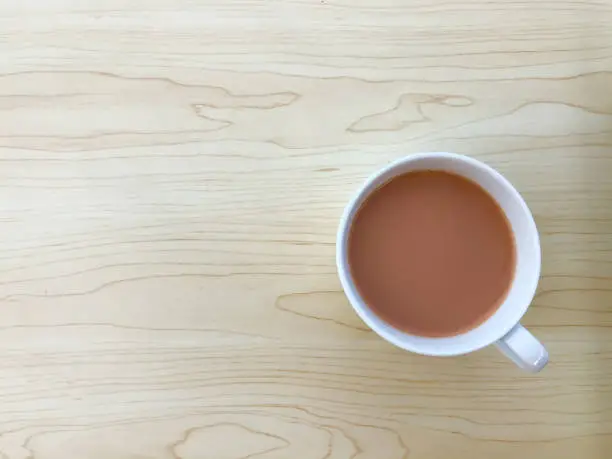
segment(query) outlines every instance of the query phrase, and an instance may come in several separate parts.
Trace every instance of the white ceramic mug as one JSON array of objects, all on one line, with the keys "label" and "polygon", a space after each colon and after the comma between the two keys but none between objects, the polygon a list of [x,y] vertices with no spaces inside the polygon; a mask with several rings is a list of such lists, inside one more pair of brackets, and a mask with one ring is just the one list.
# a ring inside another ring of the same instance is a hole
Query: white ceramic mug
[{"label": "white ceramic mug", "polygon": [[[548,352],[540,342],[518,322],[527,310],[535,294],[541,270],[541,252],[538,232],[532,215],[527,205],[515,188],[499,173],[485,164],[470,157],[448,153],[423,153],[409,156],[393,163],[371,176],[346,207],[338,230],[336,253],[338,271],[342,286],[352,306],[364,322],[378,334],[391,343],[406,350],[421,354],[435,356],[451,356],[469,353],[494,343],[501,352],[523,369],[533,372],[539,372],[548,362]],[[505,213],[513,231],[516,247],[516,262],[514,278],[507,297],[492,316],[475,328],[455,336],[436,338],[412,335],[394,328],[380,318],[369,308],[360,295],[351,276],[348,262],[347,245],[350,230],[355,214],[364,201],[375,189],[396,176],[413,170],[445,170],[465,177],[479,184],[496,200]]]}]

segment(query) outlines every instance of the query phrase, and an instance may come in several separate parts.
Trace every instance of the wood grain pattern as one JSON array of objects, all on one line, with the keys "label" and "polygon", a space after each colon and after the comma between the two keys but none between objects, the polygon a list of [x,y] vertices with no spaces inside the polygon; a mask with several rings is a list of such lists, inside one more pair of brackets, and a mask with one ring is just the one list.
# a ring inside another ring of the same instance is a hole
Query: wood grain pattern
[{"label": "wood grain pattern", "polygon": [[[534,458],[609,458],[612,444],[612,1],[318,0],[6,0],[0,3],[0,208],[0,305],[0,459],[119,458],[199,459]],[[392,348],[364,327],[345,300],[335,273],[334,240],[339,214],[352,192],[373,170],[407,153],[433,150],[466,153],[487,161],[514,182],[532,208],[542,234],[544,264],[539,293],[525,321],[549,348],[552,360],[546,371],[536,376],[522,374],[492,348],[458,359],[427,359]]]}]

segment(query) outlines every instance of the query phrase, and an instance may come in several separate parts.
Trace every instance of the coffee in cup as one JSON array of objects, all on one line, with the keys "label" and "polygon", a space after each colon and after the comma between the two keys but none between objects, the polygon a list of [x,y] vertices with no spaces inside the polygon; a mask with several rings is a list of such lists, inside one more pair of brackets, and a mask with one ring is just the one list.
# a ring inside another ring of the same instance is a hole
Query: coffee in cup
[{"label": "coffee in cup", "polygon": [[395,328],[420,336],[436,337],[457,335],[478,326],[495,312],[507,295],[513,278],[516,255],[512,231],[504,212],[490,195],[476,183],[459,175],[441,170],[418,170],[395,176],[374,190],[360,206],[353,220],[348,239],[348,258],[351,275],[363,299],[376,314]]}]

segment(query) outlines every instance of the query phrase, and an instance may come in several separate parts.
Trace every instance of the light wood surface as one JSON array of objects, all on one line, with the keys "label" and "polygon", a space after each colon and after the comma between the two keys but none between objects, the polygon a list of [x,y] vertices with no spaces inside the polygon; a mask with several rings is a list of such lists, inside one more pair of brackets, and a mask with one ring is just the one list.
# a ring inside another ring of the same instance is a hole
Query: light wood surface
[{"label": "light wood surface", "polygon": [[[610,458],[612,440],[612,1],[318,0],[3,0],[0,4],[0,299],[0,459],[173,459]],[[550,349],[551,364],[540,376],[524,375],[492,348],[456,359],[432,359],[404,353],[381,340],[358,320],[340,290],[334,263],[335,228],[345,202],[368,174],[403,154],[434,150],[470,154],[496,167],[516,185],[531,206],[542,234],[544,262],[539,294],[524,321]]]}]

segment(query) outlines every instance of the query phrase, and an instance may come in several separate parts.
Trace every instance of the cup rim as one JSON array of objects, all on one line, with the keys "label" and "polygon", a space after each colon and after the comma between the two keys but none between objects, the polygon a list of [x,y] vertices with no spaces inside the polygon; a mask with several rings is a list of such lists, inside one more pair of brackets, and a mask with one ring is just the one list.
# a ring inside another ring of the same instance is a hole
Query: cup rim
[{"label": "cup rim", "polygon": [[[336,261],[339,278],[344,291],[351,305],[360,318],[375,332],[385,340],[405,350],[424,355],[441,356],[450,356],[466,354],[478,350],[496,342],[516,326],[529,307],[535,295],[541,272],[541,251],[539,235],[532,213],[523,198],[513,185],[499,172],[485,163],[469,156],[446,152],[428,152],[411,154],[400,158],[379,169],[369,176],[353,195],[344,209],[337,232],[336,245]],[[529,231],[533,236],[535,263],[535,272],[525,290],[524,300],[512,318],[497,328],[494,338],[475,340],[469,344],[458,345],[454,347],[442,346],[434,348],[430,347],[426,350],[414,344],[410,339],[425,339],[432,342],[462,336],[481,327],[495,316],[497,311],[475,328],[451,337],[420,337],[400,330],[387,323],[386,328],[376,324],[371,315],[382,321],[371,309],[361,297],[352,279],[347,259],[347,245],[352,219],[351,215],[357,210],[365,198],[380,186],[379,182],[382,177],[407,164],[429,158],[438,158],[464,162],[470,166],[484,171],[505,188],[512,195],[512,199],[518,204],[529,226]]]}]

